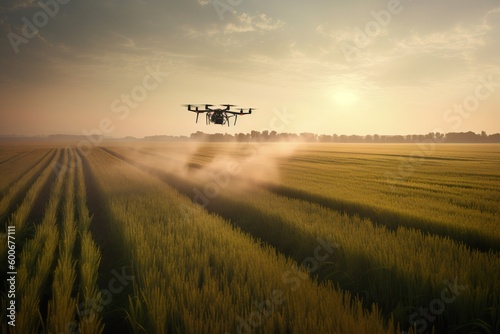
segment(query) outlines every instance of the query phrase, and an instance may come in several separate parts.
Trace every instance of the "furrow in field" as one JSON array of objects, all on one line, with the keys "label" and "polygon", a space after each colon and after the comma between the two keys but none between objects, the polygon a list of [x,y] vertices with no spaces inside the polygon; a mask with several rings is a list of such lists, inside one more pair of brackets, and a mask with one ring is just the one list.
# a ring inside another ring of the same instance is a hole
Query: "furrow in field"
[{"label": "furrow in field", "polygon": [[[436,166],[430,166],[426,163],[411,165],[407,177],[399,179],[397,174],[393,180],[385,175],[386,171],[397,171],[405,161],[382,162],[378,160],[365,159],[364,165],[352,166],[348,156],[336,156],[332,153],[330,160],[336,163],[328,168],[306,161],[299,163],[285,161],[282,165],[283,176],[280,183],[275,187],[277,191],[299,198],[305,197],[309,200],[313,197],[323,204],[334,208],[356,206],[352,213],[370,211],[368,216],[378,223],[383,222],[384,216],[378,213],[387,213],[394,217],[393,224],[403,223],[409,219],[410,227],[431,233],[435,230],[452,238],[457,234],[458,240],[482,250],[499,249],[500,235],[497,225],[500,214],[499,207],[500,199],[498,190],[500,183],[492,178],[496,169],[494,159],[478,163],[457,163],[444,162]],[[425,224],[420,227],[416,223],[421,219]],[[474,178],[470,175],[471,169],[476,172]]]},{"label": "furrow in field", "polygon": [[99,269],[101,262],[101,252],[94,239],[90,230],[92,222],[92,214],[89,210],[87,204],[87,191],[81,153],[75,149],[75,180],[74,184],[75,194],[75,221],[79,235],[79,248],[76,252],[79,256],[77,275],[79,279],[79,285],[77,309],[77,318],[78,324],[75,324],[81,334],[101,334],[104,330],[104,325],[102,322],[102,303],[101,295],[98,283]]},{"label": "furrow in field", "polygon": [[31,154],[34,150],[33,149],[31,150],[23,150],[21,153],[17,152],[11,152],[7,153],[5,158],[1,161],[0,162],[0,166],[5,165],[3,164],[11,163],[26,156],[27,155]]},{"label": "furrow in field", "polygon": [[[40,202],[45,206],[48,195],[48,193],[41,198],[41,188],[45,187],[49,188],[52,183],[49,179],[53,170],[52,167],[55,162],[63,158],[63,154],[61,154],[60,150],[56,150],[52,159],[29,189],[21,203],[17,208],[17,209],[11,216],[7,224],[16,226],[16,251],[18,255],[21,252],[27,239],[31,237],[29,231],[30,229],[26,226],[29,219],[29,215],[33,210],[32,208],[36,205],[35,200]],[[7,268],[7,243],[3,243],[0,248],[0,258],[1,268]],[[41,215],[39,222],[43,216],[43,211],[41,211],[42,217]],[[6,235],[4,232],[2,235]]]},{"label": "furrow in field", "polygon": [[28,222],[32,222],[34,217],[34,213],[39,213],[36,221],[40,221],[43,214],[43,210],[48,196],[47,194],[56,175],[54,168],[64,157],[61,150],[57,150],[52,159],[41,171],[39,175],[30,186],[23,199],[14,212],[9,216],[8,225],[16,225],[16,232],[21,240],[27,232],[27,229],[31,226],[27,226]]},{"label": "furrow in field", "polygon": [[0,167],[0,172],[3,177],[0,181],[0,193],[4,196],[10,187],[13,185],[27,173],[29,173],[41,160],[45,159],[48,155],[52,153],[52,149],[37,149],[39,150],[34,150],[29,154],[23,154],[22,159],[18,159]]},{"label": "furrow in field", "polygon": [[354,202],[307,192],[304,190],[276,184],[263,184],[262,187],[276,194],[287,197],[312,202],[336,211],[344,212],[351,216],[358,216],[362,218],[367,218],[377,225],[384,226],[391,230],[396,230],[401,227],[411,228],[420,231],[425,234],[434,235],[452,239],[458,242],[462,242],[472,248],[485,252],[492,250],[500,251],[500,241],[497,236],[485,231],[474,229],[464,229],[461,225],[447,224],[440,224],[435,221],[420,217],[396,212],[387,209],[368,206],[362,203]]},{"label": "furrow in field", "polygon": [[[286,259],[271,248],[258,245],[253,239],[237,230],[218,217],[205,212],[162,182],[108,153],[98,151],[89,158],[90,167],[102,192],[107,193],[102,202],[110,213],[110,222],[114,224],[118,236],[127,247],[126,254],[131,258],[134,269],[134,294],[129,305],[130,322],[134,329],[152,333],[175,332],[219,333],[228,332],[316,333],[323,332],[392,332],[392,323],[386,331],[375,309],[370,312],[363,310],[359,301],[348,294],[337,290],[332,284],[318,284],[311,280],[303,269],[297,269],[294,262]],[[286,299],[277,300],[278,294]]]},{"label": "furrow in field", "polygon": [[[33,183],[47,167],[51,162],[56,152],[52,150],[44,154],[42,158],[38,160],[32,165],[30,164],[25,173],[20,174],[21,176],[11,184],[2,196],[0,203],[0,223],[4,221],[12,212],[14,212],[17,205]],[[25,168],[20,167],[19,170],[25,170]]]},{"label": "furrow in field", "polygon": [[[387,159],[394,160],[394,158],[401,158],[406,159],[410,156],[418,156],[420,158],[430,160],[459,161],[483,161],[484,157],[478,156],[474,156],[475,151],[468,152],[469,156],[463,157],[463,147],[453,146],[453,144],[449,145],[430,145],[423,143],[417,143],[413,144],[403,145],[372,144],[362,145],[354,144],[338,145],[332,144],[337,148],[333,151],[327,143],[323,149],[317,150],[309,148],[308,145],[304,145],[303,156],[314,159],[318,159],[318,157],[323,157],[330,160],[332,154],[339,155],[366,156],[377,157],[376,160],[383,160],[378,157],[386,157]],[[408,148],[405,153],[401,153],[401,148],[406,146]],[[341,146],[345,150],[338,150]],[[410,155],[406,153],[411,151]]]},{"label": "furrow in field", "polygon": [[[84,292],[84,301],[85,316],[93,321],[91,326],[82,321],[79,326],[89,333],[93,333],[93,329],[106,333],[123,333],[128,332],[129,328],[124,320],[127,316],[122,305],[127,305],[132,294],[132,284],[120,285],[118,294],[115,289],[116,276],[122,272],[130,270],[131,263],[124,255],[126,251],[120,241],[115,227],[111,225],[111,218],[103,205],[106,199],[107,194],[103,193],[99,187],[89,164],[89,160],[95,152],[85,154],[79,151],[78,155],[82,166],[80,183],[84,185],[87,196],[86,201],[87,210],[80,211],[82,228],[87,227],[86,239],[82,239],[82,252],[84,247],[91,253],[83,262],[80,269],[83,280],[90,289]],[[101,295],[97,287],[105,289],[110,295]],[[83,207],[83,198],[79,197],[80,207]]]},{"label": "furrow in field", "polygon": [[77,235],[77,230],[75,222],[74,204],[75,196],[75,170],[76,162],[73,149],[67,147],[65,150],[69,158],[66,160],[67,166],[65,173],[65,180],[61,192],[62,201],[60,207],[60,214],[57,220],[57,225],[60,231],[55,269],[52,275],[51,296],[47,297],[48,301],[42,300],[40,304],[44,305],[48,304],[46,312],[46,328],[52,333],[62,333],[72,328],[75,323],[76,299],[73,293],[76,279],[76,260],[73,256]]},{"label": "furrow in field", "polygon": [[[366,201],[355,201],[348,198],[336,196],[331,192],[328,196],[320,194],[320,189],[312,192],[299,185],[293,187],[282,184],[261,183],[263,187],[279,195],[313,202],[334,210],[347,213],[352,216],[358,216],[369,219],[376,224],[394,230],[400,227],[413,228],[427,234],[450,238],[463,243],[474,249],[486,252],[490,250],[500,251],[500,235],[496,232],[492,233],[492,228],[485,227],[487,217],[489,222],[494,222],[498,213],[498,208],[494,201],[468,203],[474,199],[464,199],[462,193],[455,196],[448,194],[448,201],[454,204],[456,209],[451,212],[446,212],[446,221],[442,216],[443,204],[440,200],[444,196],[443,191],[438,189],[435,193],[436,201],[426,204],[426,215],[422,215],[422,211],[410,210],[404,206],[398,209],[380,205],[380,203],[370,203]],[[306,169],[300,171],[297,177],[301,182],[312,185],[316,188],[327,188],[329,192],[333,189],[338,189],[339,185],[333,181],[331,185],[325,185],[324,179],[327,172],[308,161]],[[144,161],[148,161],[152,158],[167,160],[168,164],[158,164],[173,172],[182,169],[183,161],[165,155],[165,151],[158,153],[142,149],[129,150],[135,154],[139,153],[148,156]],[[384,190],[384,186],[377,183],[371,178],[357,188],[375,193]],[[344,178],[351,178],[359,182],[359,176],[366,172],[366,164],[358,171],[348,168],[351,175],[344,175]],[[426,199],[430,197],[429,188],[425,191],[413,192],[411,196]],[[189,168],[201,169],[203,165],[190,163]],[[478,225],[470,225],[467,221],[477,221],[482,223]],[[376,168],[377,163],[375,161],[370,168]],[[244,179],[245,175],[231,177]],[[385,195],[394,197],[393,192]],[[441,216],[435,217],[436,213],[440,212]],[[480,187],[482,194],[485,188]],[[477,210],[469,210],[475,206]],[[299,167],[293,166],[294,170]],[[388,199],[385,203],[392,201]],[[321,175],[315,178],[314,175]],[[396,196],[395,200],[401,197]],[[427,214],[432,211],[432,215]]]},{"label": "furrow in field", "polygon": [[63,158],[61,167],[57,170],[57,176],[51,187],[50,194],[42,221],[35,229],[34,237],[26,242],[21,251],[18,269],[17,282],[19,306],[18,306],[16,327],[10,329],[14,333],[33,333],[38,332],[43,323],[46,313],[46,302],[49,298],[48,282],[55,265],[55,259],[59,237],[59,230],[57,225],[58,213],[69,158],[68,151],[62,152]]},{"label": "furrow in field", "polygon": [[[254,224],[254,218],[256,214],[256,208],[244,201],[235,201],[223,195],[208,198],[202,195],[203,188],[200,189],[200,184],[181,178],[157,168],[148,166],[115,151],[105,148],[100,148],[105,152],[134,166],[158,178],[173,187],[181,193],[190,198],[197,204],[201,204],[208,212],[217,214],[235,223],[244,230],[272,245],[276,245],[282,238],[279,232],[282,227],[287,225],[285,220],[278,214],[267,215],[263,213],[258,215],[260,219],[270,223],[268,227],[272,229],[270,232],[268,229],[261,229],[260,225]],[[294,258],[298,258],[305,250],[296,248],[297,243],[301,242],[308,245],[315,242],[317,236],[311,235],[302,235],[301,230],[290,226],[290,235],[295,236],[293,240],[288,241],[278,249],[283,253]]]},{"label": "furrow in field", "polygon": [[[321,279],[329,278],[343,287],[356,292],[364,291],[365,301],[374,301],[381,305],[387,314],[393,311],[399,314],[399,320],[409,319],[404,309],[416,305],[426,305],[441,292],[443,279],[459,279],[461,283],[469,287],[461,299],[451,306],[448,313],[435,323],[443,330],[450,323],[461,324],[470,329],[475,318],[483,319],[488,325],[494,326],[495,318],[484,314],[491,306],[500,304],[494,291],[500,288],[488,278],[500,275],[500,257],[496,254],[473,251],[449,239],[426,235],[418,231],[400,228],[396,231],[389,231],[384,227],[375,227],[370,221],[343,215],[309,202],[289,199],[258,188],[245,191],[230,192],[230,188],[237,185],[233,182],[224,190],[213,196],[209,196],[205,188],[210,182],[199,183],[180,178],[156,167],[163,164],[150,160],[143,164],[140,155],[124,154],[107,149],[103,150],[161,179],[216,213],[228,218],[235,224],[272,245],[285,254],[293,257],[299,261],[308,257],[317,245],[316,237],[321,236],[338,243],[341,250],[336,259],[316,270],[315,274]],[[449,265],[443,268],[443,261]]]},{"label": "furrow in field", "polygon": [[[307,161],[297,163],[289,160],[282,163],[283,181],[290,181],[296,185],[301,186],[293,181],[297,174],[301,173],[300,183],[305,183],[304,177],[310,182],[315,182],[320,185],[325,183],[333,189],[350,186],[356,189],[362,189],[363,193],[355,195],[364,195],[375,201],[377,193],[382,192],[387,195],[397,195],[402,194],[413,195],[417,198],[421,195],[431,194],[445,198],[447,194],[459,195],[466,191],[480,190],[497,191],[499,184],[500,174],[495,177],[489,173],[497,168],[491,163],[481,163],[480,167],[485,168],[473,177],[465,172],[480,166],[472,166],[466,165],[460,169],[453,165],[442,164],[438,166],[419,165],[407,167],[410,171],[404,170],[404,174],[398,173],[401,162],[397,161],[387,162],[373,161],[365,159],[364,163],[354,166],[346,157],[333,157],[330,166],[323,166]],[[421,190],[419,193],[414,192],[415,189]]]}]

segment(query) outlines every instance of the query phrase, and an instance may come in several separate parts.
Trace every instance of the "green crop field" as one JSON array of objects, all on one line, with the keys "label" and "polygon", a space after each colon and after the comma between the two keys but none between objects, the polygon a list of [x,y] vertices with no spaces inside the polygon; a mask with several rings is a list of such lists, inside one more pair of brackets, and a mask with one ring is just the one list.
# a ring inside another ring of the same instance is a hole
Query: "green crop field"
[{"label": "green crop field", "polygon": [[102,146],[84,149],[76,144],[0,144],[0,262],[2,269],[1,333],[449,333],[500,333],[500,145],[422,144],[213,143],[106,142]]}]

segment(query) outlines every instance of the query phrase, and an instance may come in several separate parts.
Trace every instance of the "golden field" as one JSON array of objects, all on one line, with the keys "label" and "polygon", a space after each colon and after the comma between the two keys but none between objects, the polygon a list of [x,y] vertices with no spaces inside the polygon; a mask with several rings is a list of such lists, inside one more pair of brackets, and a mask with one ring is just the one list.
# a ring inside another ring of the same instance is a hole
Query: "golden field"
[{"label": "golden field", "polygon": [[[500,145],[425,144],[186,143],[108,142],[101,146],[83,150],[76,143],[0,145],[0,217],[2,224],[1,273],[8,272],[7,226],[15,226],[16,272],[16,333],[70,333],[134,332],[140,333],[398,333],[402,331],[417,333],[500,333],[500,210]],[[2,292],[2,317],[6,320],[7,294]],[[2,333],[12,328],[3,322]]]}]

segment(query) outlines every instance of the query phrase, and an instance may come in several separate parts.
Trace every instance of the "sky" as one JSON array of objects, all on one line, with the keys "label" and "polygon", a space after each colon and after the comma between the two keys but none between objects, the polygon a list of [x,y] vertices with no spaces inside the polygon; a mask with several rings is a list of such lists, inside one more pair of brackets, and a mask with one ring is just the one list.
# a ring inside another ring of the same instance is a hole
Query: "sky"
[{"label": "sky", "polygon": [[[112,137],[162,135],[188,135],[197,131],[208,133],[246,133],[251,131],[312,132],[319,134],[425,134],[431,132],[485,131],[490,134],[500,132],[500,2],[495,0],[396,0],[344,1],[322,0],[307,1],[219,0],[39,0],[1,0],[0,10],[0,135],[101,134]],[[206,125],[203,119],[195,123],[196,114],[188,112],[182,104],[235,104],[244,108],[258,108],[252,115],[238,118],[237,126]]]}]

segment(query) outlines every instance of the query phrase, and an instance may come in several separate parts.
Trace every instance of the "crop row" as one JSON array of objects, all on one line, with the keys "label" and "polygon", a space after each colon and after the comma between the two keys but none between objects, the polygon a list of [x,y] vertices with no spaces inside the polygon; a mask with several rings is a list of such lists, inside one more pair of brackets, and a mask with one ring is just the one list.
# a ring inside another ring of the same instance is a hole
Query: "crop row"
[{"label": "crop row", "polygon": [[[500,215],[500,199],[498,190],[500,186],[500,174],[497,169],[500,158],[494,147],[476,147],[444,145],[415,152],[416,146],[386,145],[382,146],[338,145],[309,144],[298,147],[293,154],[282,158],[271,157],[279,167],[281,174],[279,178],[263,185],[281,195],[315,202],[339,211],[368,218],[374,222],[392,228],[402,226],[418,229],[424,232],[449,237],[481,250],[500,250],[500,231],[496,228]],[[204,165],[219,155],[227,155],[236,161],[253,161],[255,168],[265,170],[269,164],[267,159],[253,159],[256,149],[262,151],[273,149],[269,144],[242,144],[235,146],[212,144],[203,146],[190,157],[189,161]],[[171,155],[169,151],[153,146],[141,150],[145,153],[155,152],[160,155]],[[276,144],[274,156],[279,156],[283,148]]]},{"label": "crop row", "polygon": [[11,152],[8,151],[0,146],[0,155],[7,154],[8,158],[0,162],[0,168],[3,177],[0,180],[0,194],[2,194],[18,179],[29,170],[42,158],[47,154],[49,150],[39,149],[34,152],[28,149],[17,149]]},{"label": "crop row", "polygon": [[[83,333],[102,333],[103,329],[102,318],[97,307],[101,298],[97,283],[97,278],[100,259],[100,252],[91,235],[89,229],[91,219],[86,204],[86,191],[81,158],[74,148],[58,149],[53,161],[46,169],[42,171],[30,188],[18,209],[24,211],[22,215],[13,214],[17,219],[10,220],[8,224],[16,224],[16,249],[20,250],[17,269],[17,306],[16,327],[3,327],[3,332],[20,333],[33,333],[37,332],[60,333],[78,332]],[[26,218],[30,211],[42,185],[48,181],[52,171],[56,176],[51,180],[49,195],[41,222],[34,222],[34,234],[18,233],[17,227],[21,230],[26,224]]]},{"label": "crop row", "polygon": [[10,174],[8,170],[2,169],[3,172],[2,179],[7,180],[11,180],[15,179],[5,191],[2,195],[0,202],[0,222],[3,226],[4,219],[8,214],[9,210],[12,210],[17,198],[32,184],[43,170],[47,170],[50,163],[55,156],[54,152],[47,151],[42,154],[31,154],[26,157],[28,159],[22,159],[12,166],[12,170],[21,175],[16,179],[16,175]]},{"label": "crop row", "polygon": [[53,265],[56,253],[59,236],[59,230],[57,226],[58,208],[62,193],[64,178],[68,163],[68,153],[64,152],[63,166],[51,188],[50,195],[43,219],[40,224],[35,227],[35,233],[33,239],[27,240],[23,247],[19,257],[19,263],[17,279],[19,307],[17,313],[17,322],[16,327],[10,327],[11,331],[17,333],[30,333],[37,332],[41,325],[40,308],[40,301],[43,296],[48,280],[49,275],[53,270]]},{"label": "crop row", "polygon": [[409,148],[400,147],[385,153],[364,154],[356,147],[352,147],[350,152],[330,152],[337,147],[307,146],[292,158],[281,163],[283,174],[279,191],[283,194],[306,200],[316,199],[324,205],[350,213],[362,214],[376,222],[390,227],[405,226],[421,230],[425,233],[434,233],[452,238],[482,250],[500,250],[500,230],[496,228],[500,215],[500,199],[498,191],[500,184],[500,175],[497,168],[500,158],[491,149],[479,150],[459,154],[447,146],[437,148],[432,152],[420,152],[424,157],[412,155]]},{"label": "crop row", "polygon": [[[309,278],[306,271],[297,267],[294,261],[288,260],[269,247],[262,247],[252,238],[236,229],[219,217],[208,214],[188,199],[158,180],[99,150],[90,155],[89,162],[101,193],[106,194],[103,205],[109,213],[113,227],[128,253],[133,271],[134,292],[129,301],[128,318],[134,332],[160,333],[171,332],[223,333],[228,332],[349,332],[353,333],[370,332],[392,332],[393,325],[389,322],[387,330],[375,305],[371,311],[364,310],[360,301],[349,294],[338,290],[330,283],[318,284]],[[324,241],[317,241],[318,252],[309,254],[323,258],[335,250]]]},{"label": "crop row", "polygon": [[4,165],[9,164],[28,155],[31,155],[35,149],[33,148],[26,148],[25,146],[13,147],[7,146],[3,144],[5,143],[0,143],[0,166]]},{"label": "crop row", "polygon": [[[193,183],[154,166],[162,166],[161,158],[144,158],[143,154],[122,149],[112,149],[112,153],[162,178],[211,210],[229,219],[240,227],[265,241],[287,255],[294,257],[300,262],[308,256],[316,245],[316,236],[322,236],[338,243],[342,251],[338,259],[316,271],[320,278],[327,278],[352,291],[362,293],[365,301],[377,302],[388,314],[393,313],[403,325],[408,325],[408,319],[415,310],[437,298],[443,290],[443,280],[467,287],[452,305],[446,305],[446,313],[433,323],[441,329],[461,326],[465,332],[481,325],[495,332],[499,325],[499,318],[494,309],[500,305],[498,294],[500,287],[498,282],[492,282],[491,277],[500,277],[500,257],[497,253],[476,251],[447,238],[425,234],[419,231],[400,227],[392,231],[374,224],[367,219],[344,215],[310,202],[286,198],[252,186],[242,193],[237,180],[228,174],[222,175],[217,171],[207,172],[211,177],[200,183]],[[214,183],[219,177],[219,192],[214,196]],[[225,182],[229,176],[229,183],[222,187]],[[140,161],[148,161],[146,165]]]}]

